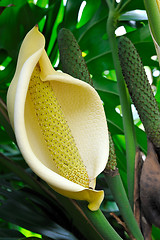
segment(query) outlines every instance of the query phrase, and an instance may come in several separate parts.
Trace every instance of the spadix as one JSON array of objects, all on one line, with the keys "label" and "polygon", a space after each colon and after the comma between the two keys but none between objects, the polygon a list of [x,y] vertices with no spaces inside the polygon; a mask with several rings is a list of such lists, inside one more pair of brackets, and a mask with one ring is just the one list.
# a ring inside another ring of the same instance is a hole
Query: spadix
[{"label": "spadix", "polygon": [[22,44],[20,51],[15,75],[10,85],[7,96],[7,103],[10,120],[15,132],[19,147],[24,158],[33,171],[45,181],[56,191],[68,197],[75,199],[89,201],[88,207],[92,210],[97,210],[102,202],[104,194],[103,191],[95,191],[96,178],[103,170],[107,164],[109,147],[107,124],[101,100],[95,90],[90,85],[67,74],[55,71],[50,62],[44,49],[45,42],[43,35],[39,32],[36,26],[27,35]]}]

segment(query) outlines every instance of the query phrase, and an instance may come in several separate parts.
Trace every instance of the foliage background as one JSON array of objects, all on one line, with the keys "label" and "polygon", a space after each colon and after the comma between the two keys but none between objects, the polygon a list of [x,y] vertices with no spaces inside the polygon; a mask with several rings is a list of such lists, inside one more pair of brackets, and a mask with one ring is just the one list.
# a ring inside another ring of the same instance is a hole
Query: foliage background
[{"label": "foliage background", "polygon": [[[61,69],[61,64],[59,60],[59,55],[57,39],[58,31],[63,27],[70,29],[78,41],[92,78],[94,87],[98,92],[104,104],[109,130],[113,138],[116,150],[117,162],[124,186],[127,193],[127,173],[126,160],[125,141],[119,95],[117,87],[116,76],[107,34],[106,29],[106,23],[108,16],[108,7],[105,0],[70,0],[66,1],[58,0],[40,0],[36,1],[30,0],[1,0],[0,3],[0,109],[0,216],[0,240],[5,239],[18,239],[26,236],[47,237],[53,239],[86,239],[82,232],[79,231],[72,219],[69,212],[64,209],[62,204],[56,199],[52,200],[34,189],[29,187],[16,173],[17,165],[13,165],[8,161],[12,160],[28,173],[35,177],[36,181],[42,182],[31,171],[25,163],[17,147],[13,132],[8,121],[6,109],[5,105],[6,101],[6,95],[9,84],[14,74],[19,49],[22,41],[27,32],[37,23],[40,30],[44,35],[46,40],[46,49],[53,66],[57,69]],[[160,78],[159,65],[155,56],[156,54],[152,39],[150,35],[148,23],[144,5],[142,0],[122,0],[121,2],[124,7],[118,18],[117,28],[123,29],[120,34],[125,34],[133,42],[141,57],[143,64],[148,67],[156,100],[160,105]],[[109,221],[123,239],[128,239],[123,229],[109,213],[114,211],[117,215],[121,215],[101,173],[96,184],[98,189],[100,185],[105,191],[105,198],[101,207],[103,212]],[[140,120],[133,106],[133,112],[135,128],[137,140],[137,145],[146,154],[147,146],[146,135]],[[153,227],[153,239],[158,239],[159,230]],[[64,197],[63,201],[68,201]],[[24,228],[29,230],[28,233]]]}]

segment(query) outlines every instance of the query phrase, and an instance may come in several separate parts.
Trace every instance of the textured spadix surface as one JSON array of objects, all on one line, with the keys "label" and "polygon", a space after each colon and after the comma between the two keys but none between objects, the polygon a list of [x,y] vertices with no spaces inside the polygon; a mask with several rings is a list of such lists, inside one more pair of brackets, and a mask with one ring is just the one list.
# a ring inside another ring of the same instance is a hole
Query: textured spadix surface
[{"label": "textured spadix surface", "polygon": [[119,41],[119,56],[122,69],[124,78],[130,93],[132,100],[135,105],[146,131],[147,135],[150,139],[154,145],[155,147],[160,148],[160,115],[158,107],[146,74],[142,63],[139,55],[136,49],[131,41],[126,37],[121,37]]},{"label": "textured spadix surface", "polygon": [[95,90],[88,84],[65,73],[55,71],[52,66],[44,49],[45,40],[42,34],[38,30],[35,26],[27,35],[22,44],[19,55],[16,72],[8,91],[7,98],[7,103],[10,120],[14,129],[18,144],[24,158],[33,171],[49,184],[56,191],[68,197],[75,199],[89,201],[88,207],[92,210],[97,210],[99,207],[104,195],[103,191],[95,191],[96,178],[105,168],[108,158],[109,146],[107,124],[101,100]]}]

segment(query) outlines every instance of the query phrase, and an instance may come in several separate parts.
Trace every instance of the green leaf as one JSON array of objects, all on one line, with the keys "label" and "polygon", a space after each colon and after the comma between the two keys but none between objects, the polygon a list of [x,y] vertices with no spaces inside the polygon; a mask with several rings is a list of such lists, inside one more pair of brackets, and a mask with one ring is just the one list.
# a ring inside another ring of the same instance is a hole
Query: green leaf
[{"label": "green leaf", "polygon": [[85,7],[84,7],[80,21],[77,23],[76,27],[79,28],[86,24],[93,16],[99,6],[100,6],[101,2],[100,0],[87,0],[86,3]]},{"label": "green leaf", "polygon": [[57,210],[43,199],[32,191],[28,189],[18,190],[14,190],[12,186],[8,183],[2,179],[0,180],[1,184],[0,193],[1,198],[0,203],[0,217],[5,220],[13,223],[29,230],[43,235],[57,240],[76,240],[76,238],[68,231],[56,223],[54,221],[54,217],[57,212]]},{"label": "green leaf", "polygon": [[111,80],[107,79],[104,77],[99,77],[97,82],[95,78],[93,78],[93,84],[95,88],[97,91],[101,91],[111,93],[116,95],[120,95],[118,94],[117,83],[118,82]]},{"label": "green leaf", "polygon": [[[16,142],[14,133],[9,120],[6,106],[2,100],[1,98],[0,101],[0,125],[4,127],[0,129],[0,130],[3,135],[3,136],[7,134],[5,133],[7,133],[10,138],[10,139],[7,137],[8,139],[7,140],[8,142],[11,139]],[[4,139],[3,137],[3,142],[6,138]],[[4,131],[5,128],[6,132]]]},{"label": "green leaf", "polygon": [[121,6],[122,4],[123,8],[123,12],[134,10],[140,9],[143,10],[145,9],[143,0],[133,0],[135,1],[131,0],[122,0]]},{"label": "green leaf", "polygon": [[[85,58],[88,68],[90,72],[93,76],[95,80],[99,81],[99,78],[101,78],[101,75],[105,70],[114,69],[114,67],[110,48],[108,44],[108,40],[101,40],[100,48],[98,43],[98,47],[96,43],[100,40],[95,41],[91,39],[91,44],[89,37],[91,33],[90,33],[87,38],[87,43],[90,43],[88,49],[90,49],[90,46],[92,50],[90,50],[88,55]],[[130,33],[125,34],[134,44],[142,59],[144,65],[147,66],[157,66],[158,68],[158,62],[153,61],[151,58],[154,55],[156,55],[155,49],[150,33],[148,26],[147,24],[146,26],[142,27],[137,30]],[[95,31],[97,30],[92,29],[92,32],[95,32],[95,35],[100,35],[99,32],[100,30]],[[81,48],[85,48],[83,46],[84,42],[81,47]],[[97,29],[97,26],[94,27]]]},{"label": "green leaf", "polygon": [[[57,18],[60,8],[61,2],[59,1],[55,1],[53,5],[51,5],[48,12],[46,16],[45,24],[43,29],[43,33],[46,39],[46,43],[45,45],[46,49],[48,49],[49,43],[50,43],[53,30],[53,29],[55,26],[55,22]],[[52,38],[52,42],[54,43],[55,39],[53,40]],[[55,35],[55,32],[54,33]],[[56,39],[56,36],[55,37]]]},{"label": "green leaf", "polygon": [[81,5],[82,1],[83,0],[68,0],[66,6],[64,14],[63,25],[63,27],[70,29],[71,31],[75,29],[76,27],[78,16],[79,9]]},{"label": "green leaf", "polygon": [[[134,32],[132,32],[125,35],[132,41],[136,48],[142,60],[144,66],[157,66],[157,68],[159,64],[151,59],[152,56],[156,55],[156,51],[151,37],[148,25],[145,26],[139,29]],[[149,48],[149,52],[148,50]]]},{"label": "green leaf", "polygon": [[1,229],[0,227],[0,240],[17,240],[24,237],[25,236],[21,233],[15,230],[7,229]]},{"label": "green leaf", "polygon": [[134,11],[130,11],[125,13],[120,16],[119,20],[122,21],[147,21],[148,19],[147,15],[145,10],[132,10]]},{"label": "green leaf", "polygon": [[28,4],[27,0],[23,1],[16,0],[12,0],[13,4],[13,6],[5,9],[1,15],[0,16],[0,30],[1,28],[0,35],[0,48],[5,49],[8,53],[8,54],[14,58],[17,57],[19,47],[22,40],[26,34],[33,26],[39,22],[42,17],[46,14],[47,10],[48,9],[42,9],[37,6],[33,4]]}]

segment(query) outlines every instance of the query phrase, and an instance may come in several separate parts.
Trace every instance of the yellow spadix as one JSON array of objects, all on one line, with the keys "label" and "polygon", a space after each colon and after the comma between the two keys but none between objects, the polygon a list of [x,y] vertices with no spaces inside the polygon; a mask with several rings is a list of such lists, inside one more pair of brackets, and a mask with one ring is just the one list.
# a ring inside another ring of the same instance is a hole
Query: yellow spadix
[{"label": "yellow spadix", "polygon": [[16,71],[13,79],[10,85],[7,96],[7,103],[10,120],[14,130],[19,147],[24,158],[30,167],[34,172],[51,186],[54,190],[67,197],[79,200],[85,200],[89,202],[88,206],[90,210],[97,210],[102,202],[104,195],[103,191],[95,191],[95,186],[96,178],[103,170],[107,164],[109,148],[108,133],[105,115],[101,101],[96,91],[88,84],[65,73],[55,71],[52,66],[44,49],[45,43],[44,36],[39,32],[37,27],[34,27],[26,36],[22,44],[19,55]]}]

